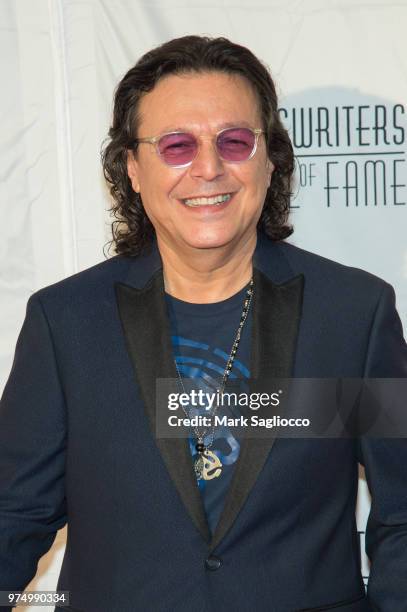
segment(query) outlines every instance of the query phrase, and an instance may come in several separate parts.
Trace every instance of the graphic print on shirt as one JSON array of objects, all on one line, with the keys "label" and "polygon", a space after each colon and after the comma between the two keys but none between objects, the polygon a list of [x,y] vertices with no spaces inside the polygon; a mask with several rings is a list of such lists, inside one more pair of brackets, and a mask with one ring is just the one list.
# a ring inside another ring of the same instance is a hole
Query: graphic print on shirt
[{"label": "graphic print on shirt", "polygon": [[[219,347],[212,349],[209,345],[178,336],[172,336],[172,341],[175,358],[179,372],[182,377],[199,381],[199,387],[208,393],[215,393],[219,387],[219,382],[222,378],[229,356]],[[215,429],[211,449],[220,460],[223,466],[232,466],[237,460],[240,449],[240,442],[227,426],[219,426]],[[249,378],[249,369],[239,360],[235,358],[232,371],[229,377],[231,381],[238,378]],[[194,460],[198,454],[195,447],[196,439],[192,433],[189,438],[189,443],[192,456]],[[200,479],[197,484],[202,491],[211,481]],[[189,410],[190,416],[205,413],[192,406]],[[205,442],[210,441],[210,430],[205,437]]]}]

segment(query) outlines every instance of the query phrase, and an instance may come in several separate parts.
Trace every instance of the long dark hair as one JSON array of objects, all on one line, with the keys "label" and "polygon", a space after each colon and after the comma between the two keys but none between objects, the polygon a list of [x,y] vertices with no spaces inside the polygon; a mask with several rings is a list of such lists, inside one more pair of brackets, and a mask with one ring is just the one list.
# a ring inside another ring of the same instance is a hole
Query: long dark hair
[{"label": "long dark hair", "polygon": [[147,52],[125,75],[119,83],[115,92],[114,101],[113,119],[108,138],[102,151],[102,160],[104,175],[110,187],[110,192],[114,201],[111,212],[115,219],[111,224],[113,238],[108,244],[114,244],[116,254],[137,255],[154,239],[155,231],[144,209],[140,195],[133,191],[127,172],[127,151],[133,149],[139,121],[138,108],[141,97],[147,92],[151,91],[160,78],[172,74],[183,74],[191,72],[221,72],[242,76],[252,85],[259,101],[266,139],[268,156],[275,168],[265,199],[258,225],[271,239],[281,240],[289,236],[294,230],[288,223],[294,165],[293,149],[287,132],[279,117],[277,95],[269,70],[250,50],[223,37],[214,38],[191,35],[171,40]]}]

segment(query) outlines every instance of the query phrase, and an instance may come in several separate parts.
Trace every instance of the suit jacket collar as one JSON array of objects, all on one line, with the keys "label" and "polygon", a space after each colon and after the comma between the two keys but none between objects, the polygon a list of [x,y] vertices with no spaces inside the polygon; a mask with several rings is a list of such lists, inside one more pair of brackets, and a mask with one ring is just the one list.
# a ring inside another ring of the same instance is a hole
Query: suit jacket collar
[{"label": "suit jacket collar", "polygon": [[[171,333],[166,308],[162,264],[156,244],[147,253],[133,260],[124,283],[116,283],[116,293],[119,311],[127,346],[152,432],[155,438],[156,378],[177,378],[171,342]],[[279,245],[259,233],[254,258],[254,282],[252,340],[250,369],[252,378],[261,381],[277,378],[289,378],[292,373],[302,302],[304,280],[302,275],[295,276]],[[242,441],[240,453],[226,498],[223,510],[214,534],[210,533],[202,500],[196,481],[188,441],[184,439],[156,439],[156,443],[176,488],[192,520],[211,550],[215,548],[230,529],[246,500],[272,448],[275,438],[253,439],[246,438]],[[260,409],[257,414],[263,416]]]}]

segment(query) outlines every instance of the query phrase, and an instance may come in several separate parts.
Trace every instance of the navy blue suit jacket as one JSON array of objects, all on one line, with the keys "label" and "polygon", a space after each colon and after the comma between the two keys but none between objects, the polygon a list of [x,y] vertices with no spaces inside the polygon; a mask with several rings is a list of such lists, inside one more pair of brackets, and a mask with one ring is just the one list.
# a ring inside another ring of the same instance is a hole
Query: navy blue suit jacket
[{"label": "navy blue suit jacket", "polygon": [[[13,365],[0,404],[0,590],[22,590],[35,574],[38,560],[51,546],[57,530],[68,524],[68,538],[57,588],[70,591],[70,610],[78,612],[188,611],[281,612],[334,610],[338,612],[406,612],[407,604],[407,441],[402,439],[245,439],[215,534],[210,535],[186,440],[155,439],[155,378],[176,377],[165,304],[161,260],[155,246],[148,254],[135,258],[119,255],[34,293],[28,301],[26,317],[18,339]],[[372,275],[328,260],[285,243],[274,243],[260,235],[255,254],[251,370],[253,377],[407,377],[407,351],[391,285]],[[373,564],[367,597],[361,577],[355,511],[358,481],[358,461],[364,464],[373,501],[367,529],[367,551]]]}]

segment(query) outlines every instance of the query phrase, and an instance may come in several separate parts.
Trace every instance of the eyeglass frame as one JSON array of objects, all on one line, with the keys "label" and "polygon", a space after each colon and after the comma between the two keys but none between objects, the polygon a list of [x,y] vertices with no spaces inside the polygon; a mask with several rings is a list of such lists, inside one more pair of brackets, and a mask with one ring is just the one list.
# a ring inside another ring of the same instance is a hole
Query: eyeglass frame
[{"label": "eyeglass frame", "polygon": [[[200,141],[203,137],[198,138],[191,132],[182,130],[178,131],[172,131],[163,133],[157,136],[151,137],[138,138],[134,139],[132,145],[146,143],[155,145],[155,149],[158,156],[167,167],[174,168],[184,168],[191,165],[198,155],[200,147]],[[165,162],[159,150],[158,143],[160,139],[166,136],[176,134],[192,134],[198,143],[197,151],[193,158],[187,163],[179,165],[172,165]],[[252,158],[256,153],[258,145],[259,134],[266,133],[265,130],[258,128],[252,128],[245,126],[233,126],[221,129],[209,138],[212,142],[216,141],[220,134],[226,131],[236,129],[246,129],[251,131],[255,136],[255,140],[251,154],[247,159],[240,161],[232,161],[224,159],[220,154],[218,149],[215,144],[215,149],[220,159],[226,163],[237,164],[244,163]],[[204,140],[210,140],[208,138]]]}]

